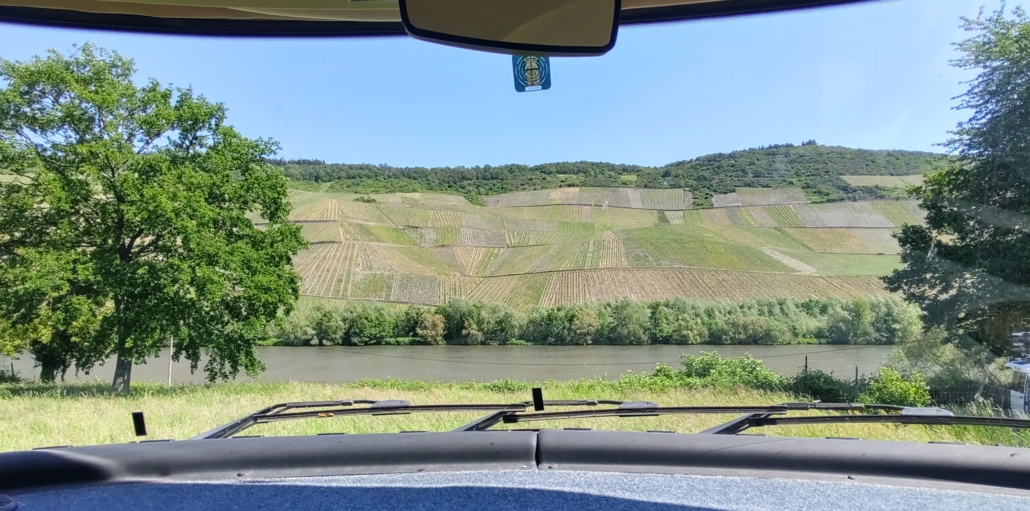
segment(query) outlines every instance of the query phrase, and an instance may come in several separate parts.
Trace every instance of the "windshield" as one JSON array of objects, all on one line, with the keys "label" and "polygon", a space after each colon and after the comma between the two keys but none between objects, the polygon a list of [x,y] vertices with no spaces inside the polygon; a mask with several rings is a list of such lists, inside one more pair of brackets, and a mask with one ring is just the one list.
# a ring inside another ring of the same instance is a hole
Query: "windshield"
[{"label": "windshield", "polygon": [[[1023,418],[1028,411],[1030,265],[1027,124],[1030,21],[1017,1],[909,0],[690,22],[622,26],[614,49],[602,56],[524,60],[397,37],[318,39],[183,37],[0,24],[0,330],[0,451],[134,441],[131,412],[144,412],[149,438],[187,439],[280,402],[405,399],[416,405],[525,403],[542,387],[544,400],[646,401],[662,406],[770,406],[793,401],[944,408],[956,415]],[[392,415],[315,413],[315,420],[256,423],[246,435],[450,431],[492,412],[463,410]],[[1024,433],[1007,427],[841,423],[765,427],[761,434],[1024,445]],[[740,412],[558,418],[526,424],[501,420],[491,427],[702,431],[739,416]],[[568,411],[590,406],[565,403],[546,410]],[[827,415],[859,413],[850,409],[810,411]]]}]

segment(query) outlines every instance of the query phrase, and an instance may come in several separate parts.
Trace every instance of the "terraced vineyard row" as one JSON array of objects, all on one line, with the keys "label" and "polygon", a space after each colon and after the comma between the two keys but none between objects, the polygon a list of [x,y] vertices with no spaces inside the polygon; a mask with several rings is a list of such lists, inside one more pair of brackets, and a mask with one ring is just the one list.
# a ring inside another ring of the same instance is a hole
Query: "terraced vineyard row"
[{"label": "terraced vineyard row", "polygon": [[716,207],[739,206],[748,206],[809,203],[809,201],[802,190],[798,188],[738,188],[736,192],[727,194],[718,194],[713,196],[713,203]]},{"label": "terraced vineyard row", "polygon": [[674,268],[654,269],[618,269],[584,270],[551,274],[540,301],[541,306],[549,306],[611,300],[624,297],[639,300],[657,300],[680,296],[691,299],[744,301],[750,299],[789,296],[802,299],[812,296],[824,297],[835,296],[846,298],[886,294],[879,279],[875,277],[825,277],[791,274]]},{"label": "terraced vineyard row", "polygon": [[[667,208],[677,201],[669,195],[680,190],[632,190],[657,206],[667,206],[660,209],[623,209],[592,206],[551,205],[532,207],[477,208],[473,206],[462,206],[463,210],[443,209],[424,209],[403,204],[369,204],[335,199],[317,200],[307,196],[291,217],[299,221],[345,221],[351,223],[410,228],[456,228],[518,232],[565,232],[576,224],[580,230],[594,226],[622,229],[649,227],[661,224],[702,223],[713,226],[806,227],[844,228],[853,227],[897,227],[922,221],[923,213],[913,200],[843,203],[731,206],[700,210]],[[736,202],[760,202],[764,200],[791,200],[793,192],[757,190],[757,199],[740,200]]]},{"label": "terraced vineyard row", "polygon": [[803,221],[806,227],[895,227],[892,223],[882,214],[872,207],[871,203],[848,203],[844,202],[813,205],[800,205],[794,206],[794,210]]},{"label": "terraced vineyard row", "polygon": [[893,176],[853,176],[841,176],[842,179],[853,186],[875,186],[903,188],[913,185],[921,185],[923,182],[923,175]]},{"label": "terraced vineyard row", "polygon": [[[522,310],[538,305],[603,300],[624,296],[642,300],[674,296],[732,300],[780,296],[855,296],[885,293],[878,278],[898,267],[898,246],[892,235],[900,224],[919,222],[923,213],[913,201],[771,205],[747,205],[764,201],[798,199],[797,191],[740,190],[731,198],[742,206],[690,210],[689,191],[622,189],[561,189],[512,196],[507,207],[476,207],[461,198],[431,194],[377,194],[375,203],[356,202],[345,194],[296,193],[295,219],[313,221],[302,225],[302,234],[315,244],[295,257],[295,267],[302,277],[302,295],[329,298],[435,304],[457,297],[505,303]],[[569,201],[603,199],[634,208],[569,205]],[[535,201],[550,205],[513,207]]]}]

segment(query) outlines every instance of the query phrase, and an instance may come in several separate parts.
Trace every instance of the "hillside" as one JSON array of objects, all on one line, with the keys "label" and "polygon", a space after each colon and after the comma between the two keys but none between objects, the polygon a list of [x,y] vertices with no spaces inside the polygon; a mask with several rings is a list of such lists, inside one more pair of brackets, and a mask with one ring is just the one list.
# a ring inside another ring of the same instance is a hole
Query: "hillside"
[{"label": "hillside", "polygon": [[921,222],[921,213],[914,202],[893,200],[810,204],[801,189],[741,189],[711,197],[717,208],[690,209],[692,194],[682,189],[571,188],[489,196],[487,206],[474,206],[461,196],[423,193],[374,194],[375,203],[357,202],[354,194],[293,191],[293,220],[303,223],[303,232],[313,245],[295,258],[304,296],[433,304],[456,298],[506,303],[523,311],[535,305],[568,304],[628,297],[646,301],[674,297],[738,300],[786,296],[801,298],[836,295],[845,298],[885,293],[878,278],[899,266],[898,247],[891,235],[901,224]]},{"label": "hillside", "polygon": [[[905,151],[877,151],[824,146],[810,142],[799,146],[788,144],[710,155],[657,167],[591,162],[559,162],[531,166],[519,165],[427,168],[356,164],[327,164],[318,160],[276,161],[299,189],[357,193],[444,192],[468,196],[475,201],[477,196],[487,196],[519,191],[532,191],[568,187],[629,187],[651,189],[687,189],[692,191],[687,207],[709,207],[717,204],[712,200],[715,195],[732,193],[737,188],[799,188],[810,202],[850,201],[900,197],[896,188],[901,181],[889,177],[919,175],[939,169],[948,163],[947,157],[939,154]],[[862,176],[888,177],[880,182]],[[858,177],[855,181],[841,176]]]}]

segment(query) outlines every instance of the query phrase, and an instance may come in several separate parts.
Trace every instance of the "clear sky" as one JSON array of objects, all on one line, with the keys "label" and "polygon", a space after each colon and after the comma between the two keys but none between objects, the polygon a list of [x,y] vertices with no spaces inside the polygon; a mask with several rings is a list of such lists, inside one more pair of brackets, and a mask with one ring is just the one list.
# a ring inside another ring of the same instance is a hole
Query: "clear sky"
[{"label": "clear sky", "polygon": [[90,41],[135,59],[141,76],[192,88],[228,106],[230,122],[249,137],[272,137],[282,145],[280,156],[352,163],[383,163],[401,166],[471,165],[585,160],[654,165],[755,146],[814,139],[822,144],[877,149],[942,150],[936,146],[967,113],[952,109],[969,75],[947,65],[957,55],[951,43],[968,37],[960,28],[960,16],[975,16],[982,4],[994,10],[998,0],[900,0],[866,5],[736,19],[622,28],[615,49],[603,57],[552,59],[553,88],[544,92],[516,93],[512,85],[511,57],[458,49],[402,38],[316,40],[267,40],[163,37],[33,28],[0,24],[0,58],[22,60],[54,48],[67,53],[75,43]]}]

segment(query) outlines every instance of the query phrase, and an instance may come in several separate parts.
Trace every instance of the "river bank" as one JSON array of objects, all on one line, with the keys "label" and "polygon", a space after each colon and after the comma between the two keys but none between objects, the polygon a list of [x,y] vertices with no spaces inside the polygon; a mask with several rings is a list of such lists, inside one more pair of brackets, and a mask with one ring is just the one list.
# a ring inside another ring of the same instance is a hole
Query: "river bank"
[{"label": "river bank", "polygon": [[[767,368],[782,376],[793,376],[808,360],[809,368],[833,373],[841,378],[854,378],[856,366],[860,375],[872,375],[883,365],[893,347],[860,345],[856,346],[798,345],[754,346],[710,345],[651,345],[647,346],[402,346],[258,347],[258,357],[268,368],[257,379],[268,382],[295,381],[318,383],[344,383],[367,379],[393,378],[447,382],[486,381],[505,379],[536,381],[551,379],[605,378],[612,379],[628,372],[651,371],[659,362],[677,368],[682,356],[713,352],[727,358],[749,354],[762,361]],[[133,381],[167,383],[169,364],[167,349],[161,355],[133,368]],[[110,381],[114,366],[113,360],[87,375],[70,370],[66,377],[66,382]],[[31,356],[25,355],[13,361],[0,357],[0,363],[28,379],[39,378]],[[188,362],[184,360],[172,364],[172,383],[205,383],[203,371],[190,375]],[[239,381],[255,381],[242,375]]]}]

